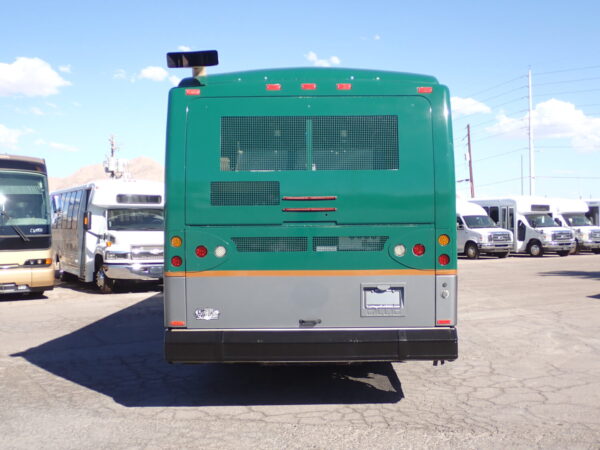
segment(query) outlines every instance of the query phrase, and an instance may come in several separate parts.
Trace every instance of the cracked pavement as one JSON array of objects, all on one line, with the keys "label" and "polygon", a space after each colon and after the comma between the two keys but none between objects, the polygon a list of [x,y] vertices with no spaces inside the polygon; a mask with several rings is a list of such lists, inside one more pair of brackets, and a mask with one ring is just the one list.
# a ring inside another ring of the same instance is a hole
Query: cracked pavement
[{"label": "cracked pavement", "polygon": [[146,290],[101,295],[80,283],[63,283],[41,299],[0,298],[0,448],[240,448],[428,448],[442,444],[458,448],[600,448],[600,255],[584,254],[565,258],[556,257],[459,260],[459,360],[434,368],[430,361],[388,364],[296,366],[227,365],[168,365],[162,357],[162,292]]}]

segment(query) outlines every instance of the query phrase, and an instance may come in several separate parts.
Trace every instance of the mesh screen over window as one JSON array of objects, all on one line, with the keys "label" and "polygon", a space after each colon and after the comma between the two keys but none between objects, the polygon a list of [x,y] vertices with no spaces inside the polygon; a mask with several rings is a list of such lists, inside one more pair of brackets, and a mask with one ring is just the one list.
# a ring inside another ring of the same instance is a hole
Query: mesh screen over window
[{"label": "mesh screen over window", "polygon": [[211,195],[210,200],[212,206],[247,206],[278,205],[280,202],[280,187],[279,182],[273,181],[254,181],[252,182],[211,182]]},{"label": "mesh screen over window", "polygon": [[221,117],[221,171],[271,171],[304,170],[397,170],[399,165],[398,148],[397,116],[387,115],[371,116],[277,116]]},{"label": "mesh screen over window", "polygon": [[308,245],[308,239],[305,237],[233,237],[230,239],[235,243],[236,247],[239,252],[303,252],[307,251]]}]

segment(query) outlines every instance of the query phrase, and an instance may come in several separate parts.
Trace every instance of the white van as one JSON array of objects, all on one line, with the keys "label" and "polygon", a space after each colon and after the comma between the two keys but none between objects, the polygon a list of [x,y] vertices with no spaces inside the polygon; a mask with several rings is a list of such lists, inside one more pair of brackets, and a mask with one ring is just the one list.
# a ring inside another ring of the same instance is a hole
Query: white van
[{"label": "white van", "polygon": [[456,200],[457,217],[457,247],[458,253],[463,253],[470,259],[477,259],[480,254],[493,254],[501,258],[506,257],[509,253],[513,246],[513,234],[508,230],[499,228],[482,207],[474,203],[458,199]]},{"label": "white van", "polygon": [[542,197],[524,196],[514,196],[516,197],[493,198],[484,198],[472,199],[471,201],[483,207],[491,218],[500,226],[511,231],[514,235],[512,252],[526,253],[538,257],[547,252],[555,252],[561,256],[567,256],[575,247],[574,233],[568,228],[558,226],[554,221],[551,214],[550,200]]},{"label": "white van", "polygon": [[60,273],[71,273],[86,282],[94,281],[102,293],[111,293],[117,280],[161,280],[163,276],[164,212],[164,184],[160,182],[106,179],[51,193],[53,212],[52,234],[57,266]]},{"label": "white van", "polygon": [[577,253],[582,250],[590,250],[596,253],[600,253],[600,227],[594,225],[590,219],[586,215],[590,209],[588,205],[585,201],[576,199],[555,198],[551,200],[551,212],[556,223],[559,225],[571,228],[575,232],[576,247],[575,252]]}]

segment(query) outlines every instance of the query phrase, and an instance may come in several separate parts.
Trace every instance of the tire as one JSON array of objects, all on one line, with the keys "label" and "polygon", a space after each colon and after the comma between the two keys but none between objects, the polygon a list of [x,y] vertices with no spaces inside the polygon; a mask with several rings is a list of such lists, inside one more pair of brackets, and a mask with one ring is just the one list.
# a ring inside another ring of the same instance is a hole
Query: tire
[{"label": "tire", "polygon": [[113,293],[115,285],[115,281],[107,276],[101,266],[95,274],[95,283],[98,288],[102,294],[109,294]]},{"label": "tire", "polygon": [[465,247],[465,255],[466,255],[468,259],[478,259],[480,255],[479,249],[478,249],[477,245],[471,242],[468,242]]},{"label": "tire", "polygon": [[558,251],[557,253],[560,257],[564,257],[569,255],[570,253],[570,251]]},{"label": "tire", "polygon": [[593,251],[592,252],[595,254],[600,254],[600,249],[596,248],[591,250]]},{"label": "tire", "polygon": [[539,241],[533,241],[528,244],[527,251],[531,257],[542,257],[544,253],[544,249]]},{"label": "tire", "polygon": [[508,256],[509,252],[500,252],[502,253],[497,253],[498,258],[506,258]]}]

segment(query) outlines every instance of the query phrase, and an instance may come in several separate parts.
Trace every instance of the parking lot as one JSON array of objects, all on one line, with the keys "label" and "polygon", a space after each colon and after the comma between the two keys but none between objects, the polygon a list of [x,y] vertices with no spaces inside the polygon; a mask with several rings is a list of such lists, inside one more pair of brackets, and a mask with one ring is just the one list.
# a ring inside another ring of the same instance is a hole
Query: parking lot
[{"label": "parking lot", "polygon": [[167,365],[162,358],[162,292],[143,290],[103,295],[79,282],[63,283],[40,299],[3,298],[0,307],[0,448],[231,448],[246,447],[277,448],[430,448],[442,444],[462,448],[599,448],[600,440],[600,255],[586,254],[561,258],[556,256],[495,258],[459,261],[459,360],[435,367],[429,362],[345,366]]}]

